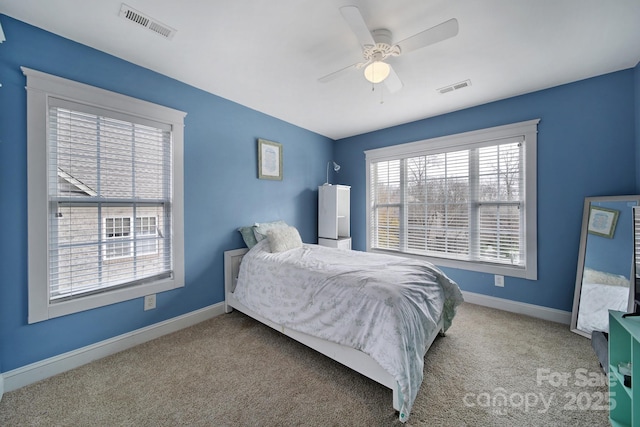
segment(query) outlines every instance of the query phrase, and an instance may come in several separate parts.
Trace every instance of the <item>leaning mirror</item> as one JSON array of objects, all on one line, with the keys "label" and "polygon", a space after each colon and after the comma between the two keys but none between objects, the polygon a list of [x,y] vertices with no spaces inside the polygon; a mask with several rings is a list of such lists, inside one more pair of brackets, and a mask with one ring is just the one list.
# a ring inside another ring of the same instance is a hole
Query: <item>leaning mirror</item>
[{"label": "leaning mirror", "polygon": [[584,205],[582,231],[581,236],[571,326],[571,331],[590,338],[594,331],[608,332],[608,310],[630,311],[634,298],[630,298],[632,289],[634,240],[633,225],[633,206],[640,206],[640,195],[627,196],[586,197]]}]

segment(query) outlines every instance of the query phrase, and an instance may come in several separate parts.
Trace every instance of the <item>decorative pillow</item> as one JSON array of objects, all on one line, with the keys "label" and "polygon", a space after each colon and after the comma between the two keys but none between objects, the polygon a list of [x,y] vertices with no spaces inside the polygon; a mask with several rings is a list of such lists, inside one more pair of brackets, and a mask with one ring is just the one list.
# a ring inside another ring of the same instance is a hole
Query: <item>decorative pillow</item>
[{"label": "decorative pillow", "polygon": [[288,227],[288,224],[281,220],[277,221],[261,223],[256,223],[253,228],[255,237],[258,243],[264,239],[267,238],[267,232],[272,229],[277,228]]},{"label": "decorative pillow", "polygon": [[271,252],[274,253],[287,251],[291,249],[302,247],[303,244],[298,231],[295,227],[286,226],[288,227],[279,227],[273,228],[267,231],[267,236],[270,246]]},{"label": "decorative pillow", "polygon": [[254,226],[244,226],[246,227],[242,227],[238,228],[238,230],[241,234],[244,241],[247,247],[250,249],[258,243],[255,237],[254,230]]}]

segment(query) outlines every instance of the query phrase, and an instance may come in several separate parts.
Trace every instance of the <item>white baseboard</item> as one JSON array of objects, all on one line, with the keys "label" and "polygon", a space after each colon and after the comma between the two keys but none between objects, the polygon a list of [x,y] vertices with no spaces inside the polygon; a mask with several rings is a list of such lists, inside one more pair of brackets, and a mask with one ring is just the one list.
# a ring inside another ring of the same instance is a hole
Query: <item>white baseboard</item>
[{"label": "white baseboard", "polygon": [[[0,400],[4,391],[9,392],[69,370],[76,368],[90,362],[127,349],[162,336],[196,324],[225,313],[223,302],[143,328],[88,346],[0,374]],[[571,318],[570,312],[470,292],[462,291],[463,295],[466,302],[530,316],[569,325]]]},{"label": "white baseboard", "polygon": [[222,302],[161,322],[91,345],[5,372],[0,375],[0,397],[3,391],[9,392],[69,370],[73,369],[93,361],[135,346],[215,317],[224,313],[224,302]]},{"label": "white baseboard", "polygon": [[462,291],[465,301],[469,303],[498,309],[510,312],[522,314],[538,318],[568,325],[571,323],[571,312],[520,302],[485,295],[466,291]]}]

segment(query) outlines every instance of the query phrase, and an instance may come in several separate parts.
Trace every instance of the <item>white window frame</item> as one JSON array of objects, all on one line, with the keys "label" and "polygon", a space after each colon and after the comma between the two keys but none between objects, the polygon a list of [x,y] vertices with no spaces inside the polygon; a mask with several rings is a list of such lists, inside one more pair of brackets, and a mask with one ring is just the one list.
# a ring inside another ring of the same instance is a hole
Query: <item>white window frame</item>
[{"label": "white window frame", "polygon": [[[184,286],[184,242],[183,147],[184,119],[186,113],[166,107],[23,67],[20,67],[27,78],[27,150],[28,172],[28,252],[29,259],[28,302],[28,322],[32,323],[108,305],[178,288]],[[48,255],[48,217],[51,207],[48,201],[47,183],[48,171],[48,106],[50,98],[63,99],[171,125],[173,149],[173,185],[171,233],[173,249],[172,272],[170,277],[73,299],[51,303],[49,298]]]},{"label": "white window frame", "polygon": [[[430,139],[391,146],[365,151],[366,163],[366,216],[367,220],[366,233],[366,250],[370,252],[387,253],[405,257],[425,259],[440,266],[536,280],[537,276],[537,162],[537,126],[540,119],[527,121]],[[373,209],[370,185],[371,179],[371,163],[415,156],[435,154],[456,149],[466,149],[484,145],[491,141],[515,137],[524,137],[524,210],[524,246],[525,258],[524,267],[438,257],[434,257],[372,248],[372,233],[370,221]]]}]

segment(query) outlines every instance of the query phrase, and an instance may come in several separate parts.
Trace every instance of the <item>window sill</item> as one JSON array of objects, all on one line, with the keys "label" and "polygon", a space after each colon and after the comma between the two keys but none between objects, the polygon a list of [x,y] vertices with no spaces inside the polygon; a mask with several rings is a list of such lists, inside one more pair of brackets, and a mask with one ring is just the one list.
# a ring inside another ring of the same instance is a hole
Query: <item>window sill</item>
[{"label": "window sill", "polygon": [[391,255],[407,258],[417,259],[429,262],[440,267],[445,267],[491,274],[535,280],[537,279],[537,271],[531,268],[519,267],[504,265],[451,259],[425,256],[423,255],[376,249],[368,249],[367,252]]},{"label": "window sill", "polygon": [[33,323],[100,307],[142,297],[148,295],[162,292],[178,288],[184,286],[184,281],[178,281],[171,278],[128,288],[120,289],[98,294],[91,295],[66,301],[49,303],[44,311],[39,311],[36,318],[32,318],[30,313],[29,323]]}]

